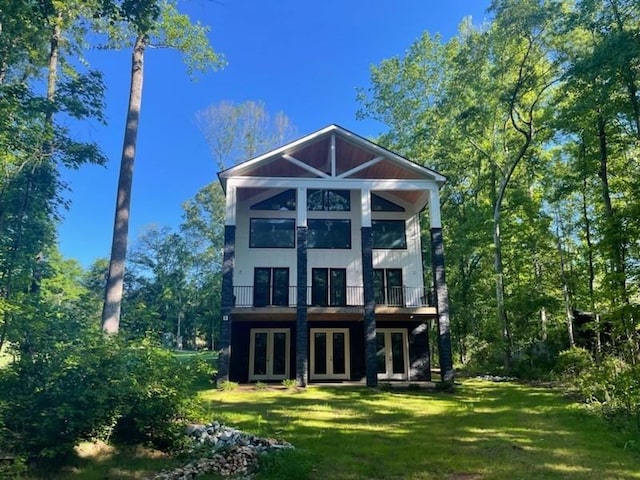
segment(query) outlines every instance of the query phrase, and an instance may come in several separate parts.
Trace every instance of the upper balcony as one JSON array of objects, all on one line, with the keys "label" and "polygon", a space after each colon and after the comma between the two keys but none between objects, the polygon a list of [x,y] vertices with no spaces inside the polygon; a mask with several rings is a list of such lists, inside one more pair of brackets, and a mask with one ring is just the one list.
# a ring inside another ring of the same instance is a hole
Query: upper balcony
[{"label": "upper balcony", "polygon": [[[285,318],[296,315],[298,289],[295,285],[282,288],[267,288],[252,286],[234,286],[234,315],[239,316],[269,315],[271,319],[274,314],[281,315]],[[414,287],[403,286],[378,289],[375,293],[375,308],[376,314],[408,314],[435,315],[435,310],[433,290],[421,287]],[[360,286],[347,286],[342,289],[332,289],[308,286],[306,292],[304,304],[308,309],[309,315],[338,313],[361,316],[364,305],[364,288]]]}]

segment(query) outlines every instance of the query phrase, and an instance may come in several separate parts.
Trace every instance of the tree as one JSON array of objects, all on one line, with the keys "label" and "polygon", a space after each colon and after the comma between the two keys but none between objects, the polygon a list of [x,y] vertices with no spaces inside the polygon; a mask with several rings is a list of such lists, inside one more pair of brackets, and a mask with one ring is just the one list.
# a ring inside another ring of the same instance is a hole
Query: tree
[{"label": "tree", "polygon": [[[178,12],[174,3],[157,0],[148,0],[135,3],[127,2],[117,5],[110,5],[112,18],[125,24],[119,26],[130,29],[134,39],[133,44],[130,92],[119,177],[110,263],[105,290],[105,298],[102,316],[103,329],[110,333],[117,333],[119,329],[121,304],[124,278],[133,173],[142,95],[144,53],[149,45],[174,48],[183,53],[189,73],[222,67],[222,59],[211,47],[206,36],[207,29],[198,24],[192,24],[187,16]],[[112,37],[116,35],[112,29]]]},{"label": "tree", "polygon": [[208,144],[217,166],[221,170],[254,157],[284,143],[295,136],[295,127],[287,116],[281,111],[272,116],[265,108],[264,102],[250,100],[239,104],[227,101],[212,105],[196,114],[196,121]]},{"label": "tree", "polygon": [[44,254],[54,243],[55,225],[66,203],[62,195],[65,188],[59,178],[59,167],[77,168],[85,162],[104,163],[104,158],[96,145],[79,142],[71,137],[66,127],[56,120],[57,114],[80,120],[91,118],[102,120],[102,101],[103,85],[98,72],[79,70],[71,59],[76,57],[81,47],[83,30],[80,26],[85,19],[97,13],[90,3],[78,2],[44,2],[28,1],[0,3],[0,118],[0,229],[3,233],[0,239],[0,317],[2,321],[0,344],[4,341],[13,318],[18,317],[23,306],[38,295]]}]

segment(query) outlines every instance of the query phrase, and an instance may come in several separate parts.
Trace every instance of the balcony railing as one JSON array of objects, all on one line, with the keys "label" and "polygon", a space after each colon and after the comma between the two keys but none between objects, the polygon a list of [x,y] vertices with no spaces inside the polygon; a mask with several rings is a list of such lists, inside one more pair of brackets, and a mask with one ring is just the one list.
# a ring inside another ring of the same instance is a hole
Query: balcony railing
[{"label": "balcony railing", "polygon": [[[269,288],[249,286],[234,286],[234,306],[242,308],[255,307],[295,307],[297,303],[297,286],[280,287],[273,287]],[[364,289],[360,286],[348,286],[344,289],[321,288],[309,286],[306,293],[305,305],[312,307],[362,307],[364,303]],[[389,287],[375,291],[375,304],[384,306],[408,308],[430,307],[434,305],[432,290],[427,288],[401,286],[403,287]]]}]

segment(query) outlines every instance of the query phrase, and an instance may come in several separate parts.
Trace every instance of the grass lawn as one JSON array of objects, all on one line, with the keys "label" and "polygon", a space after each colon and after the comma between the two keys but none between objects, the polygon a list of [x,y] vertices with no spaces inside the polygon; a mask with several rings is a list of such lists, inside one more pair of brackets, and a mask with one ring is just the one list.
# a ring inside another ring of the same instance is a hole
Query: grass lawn
[{"label": "grass lawn", "polygon": [[[554,391],[510,383],[493,383],[477,380],[465,380],[455,393],[405,390],[378,391],[360,387],[310,387],[301,391],[239,389],[235,391],[203,390],[199,395],[207,410],[207,419],[216,419],[254,434],[283,438],[295,445],[296,450],[272,455],[258,479],[443,479],[447,480],[538,479],[640,479],[640,455],[626,450],[613,432],[599,419],[589,415]],[[63,479],[122,479],[143,478],[157,465],[158,471],[167,465],[167,459],[151,456],[143,451],[131,452],[104,451],[85,455],[75,470],[56,477]]]}]

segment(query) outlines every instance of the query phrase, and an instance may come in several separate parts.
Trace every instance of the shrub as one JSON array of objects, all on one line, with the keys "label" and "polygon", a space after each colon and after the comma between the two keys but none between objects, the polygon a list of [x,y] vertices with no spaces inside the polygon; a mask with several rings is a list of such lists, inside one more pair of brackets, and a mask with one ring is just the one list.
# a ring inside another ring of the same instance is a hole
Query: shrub
[{"label": "shrub", "polygon": [[593,368],[594,364],[592,356],[585,348],[573,347],[559,353],[555,368],[562,378],[568,380],[574,379],[589,372]]},{"label": "shrub", "polygon": [[1,447],[20,456],[53,458],[68,454],[79,441],[98,436],[115,421],[114,398],[117,386],[110,372],[118,369],[117,351],[98,329],[78,322],[70,322],[62,326],[57,318],[53,317],[37,324],[36,329],[14,348],[15,361],[0,372],[0,416],[2,420]]},{"label": "shrub", "polygon": [[231,381],[227,380],[223,380],[218,384],[218,388],[223,391],[232,391],[236,390],[239,386],[240,385],[236,382]]},{"label": "shrub", "polygon": [[171,352],[161,348],[149,340],[145,339],[127,346],[122,352],[123,373],[125,377],[119,397],[119,416],[113,432],[114,438],[118,441],[129,443],[146,443],[162,450],[171,450],[182,447],[181,443],[184,439],[184,429],[191,404],[190,387],[199,372],[197,365],[189,367],[177,360]]},{"label": "shrub", "polygon": [[113,432],[119,440],[144,441],[160,448],[169,449],[182,437],[181,421],[186,413],[190,397],[188,388],[194,369],[182,368],[169,352],[162,350],[149,341],[126,343],[120,338],[106,336],[99,327],[59,316],[43,307],[38,312],[45,317],[34,319],[33,328],[23,334],[20,341],[14,344],[15,361],[0,372],[0,449],[25,458],[59,458],[69,454],[80,441],[107,437]]},{"label": "shrub", "polygon": [[280,383],[288,390],[294,390],[297,386],[297,381],[294,379],[285,379]]}]

